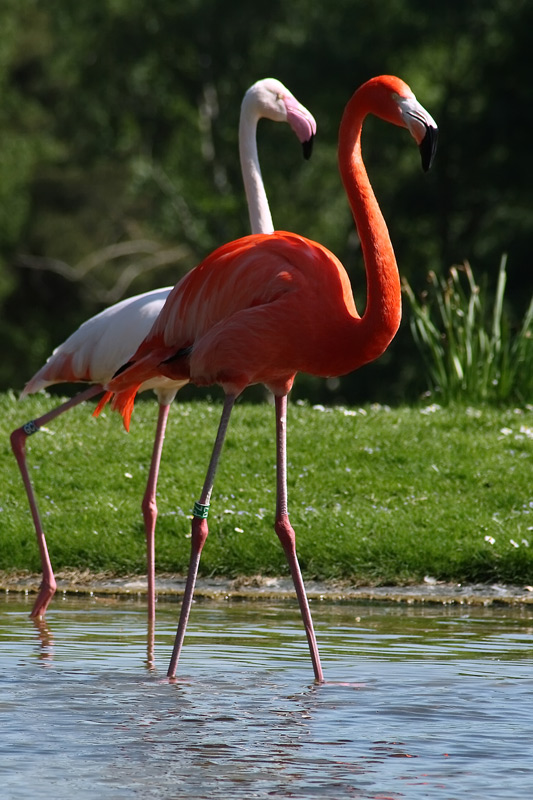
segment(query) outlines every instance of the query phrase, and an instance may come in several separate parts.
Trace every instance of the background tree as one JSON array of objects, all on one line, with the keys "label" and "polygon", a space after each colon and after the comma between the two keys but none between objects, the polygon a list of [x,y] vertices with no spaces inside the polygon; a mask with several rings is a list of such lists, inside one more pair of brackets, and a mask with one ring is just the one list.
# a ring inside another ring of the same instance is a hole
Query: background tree
[{"label": "background tree", "polygon": [[[403,76],[440,125],[440,145],[434,171],[423,178],[415,154],[376,120],[369,120],[364,133],[365,160],[391,232],[401,271],[419,291],[430,268],[440,274],[465,259],[495,282],[502,252],[508,252],[508,303],[517,320],[530,302],[532,283],[529,270],[533,209],[530,201],[533,155],[529,142],[533,111],[527,95],[533,71],[529,39],[533,8],[526,0],[454,0],[435,6],[416,0],[386,0],[379,6],[360,0],[271,2],[260,8],[242,0],[151,0],[91,0],[91,4],[68,0],[4,0],[0,38],[0,325],[3,355],[0,365],[0,388],[20,388],[56,345],[83,320],[122,296],[173,283],[216,245],[247,232],[248,224],[237,153],[237,124],[242,94],[252,82],[269,74],[282,79],[313,112],[319,125],[313,161],[301,163],[296,146],[275,126],[259,127],[261,158],[276,225],[313,237],[332,249],[351,271],[360,308],[365,304],[363,263],[336,165],[336,136],[344,105],[356,87],[372,75],[389,72]],[[293,393],[318,400],[395,401],[416,396],[425,385],[408,326],[404,324],[384,358],[354,375],[330,383],[299,378]]]}]

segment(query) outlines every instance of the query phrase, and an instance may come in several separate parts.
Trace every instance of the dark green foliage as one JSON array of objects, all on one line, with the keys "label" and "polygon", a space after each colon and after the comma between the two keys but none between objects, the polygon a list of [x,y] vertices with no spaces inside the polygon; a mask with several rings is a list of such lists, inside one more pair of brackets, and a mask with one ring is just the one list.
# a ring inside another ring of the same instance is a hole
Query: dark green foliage
[{"label": "dark green foliage", "polygon": [[[365,280],[359,248],[336,168],[336,137],[342,109],[355,87],[372,75],[390,71],[406,79],[440,125],[440,147],[433,172],[424,177],[408,135],[370,119],[364,137],[365,159],[390,228],[401,272],[418,292],[429,269],[439,274],[468,258],[495,285],[500,252],[508,253],[508,300],[515,318],[522,319],[533,292],[529,259],[533,219],[530,200],[533,153],[529,143],[533,112],[529,97],[533,66],[529,51],[533,6],[525,0],[425,3],[420,0],[385,0],[378,11],[363,0],[270,2],[262,5],[218,0],[91,0],[90,4],[67,0],[3,0],[0,53],[0,337],[2,344],[0,388],[21,387],[56,345],[84,320],[121,296],[173,283],[216,245],[247,232],[248,226],[237,156],[237,123],[242,94],[253,81],[271,74],[283,80],[317,117],[318,135],[312,162],[301,162],[298,145],[281,126],[264,123],[259,128],[261,159],[275,223],[321,241],[347,263],[360,309],[365,305]],[[302,379],[295,391],[318,400],[399,402],[425,387],[408,326],[404,324],[386,355],[363,372],[334,383]]]}]

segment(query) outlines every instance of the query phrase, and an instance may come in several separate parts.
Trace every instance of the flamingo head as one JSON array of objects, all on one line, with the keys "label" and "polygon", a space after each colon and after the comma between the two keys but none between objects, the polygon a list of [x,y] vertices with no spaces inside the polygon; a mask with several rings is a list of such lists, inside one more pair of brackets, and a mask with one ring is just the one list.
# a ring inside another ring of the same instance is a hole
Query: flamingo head
[{"label": "flamingo head", "polygon": [[255,83],[248,89],[243,100],[243,104],[250,104],[258,118],[264,117],[277,122],[287,122],[303,146],[304,157],[308,160],[312,151],[313,140],[316,133],[316,123],[313,116],[278,79],[266,78]]},{"label": "flamingo head", "polygon": [[424,171],[429,170],[433,162],[436,151],[438,138],[438,129],[435,120],[418,101],[409,86],[403,81],[397,77],[384,75],[371,79],[356,92],[366,96],[367,111],[376,115],[394,124],[407,128],[419,146]]}]

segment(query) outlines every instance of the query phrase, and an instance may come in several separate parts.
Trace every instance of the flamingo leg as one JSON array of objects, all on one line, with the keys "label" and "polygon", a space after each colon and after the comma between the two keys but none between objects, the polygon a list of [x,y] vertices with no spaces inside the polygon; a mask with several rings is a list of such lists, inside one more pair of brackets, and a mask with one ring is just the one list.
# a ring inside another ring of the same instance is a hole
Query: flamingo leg
[{"label": "flamingo leg", "polygon": [[155,620],[148,619],[147,628],[147,642],[146,659],[145,663],[148,670],[155,670]]},{"label": "flamingo leg", "polygon": [[57,586],[50,559],[36,499],[34,491],[29,474],[26,457],[26,441],[29,436],[39,431],[40,428],[60,415],[84,401],[102,392],[104,388],[100,385],[94,385],[47,413],[13,431],[10,438],[12,450],[17,461],[28,499],[37,538],[41,561],[42,579],[37,597],[32,609],[30,616],[36,618],[44,617],[48,606],[55,593]]},{"label": "flamingo leg", "polygon": [[286,555],[297,596],[308,642],[316,683],[323,683],[324,681],[318,648],[308,601],[297,557],[295,543],[295,533],[290,522],[288,512],[287,485],[286,440],[287,395],[275,397],[276,419],[277,486],[277,496],[275,529]]},{"label": "flamingo leg", "polygon": [[149,475],[142,504],[146,541],[147,565],[148,620],[153,623],[155,619],[155,530],[158,511],[156,500],[156,491],[162,450],[170,406],[169,404],[160,404]]},{"label": "flamingo leg", "polygon": [[236,395],[226,395],[223,410],[204,485],[199,502],[194,505],[191,536],[191,552],[188,572],[177,631],[172,655],[167,674],[168,678],[174,679],[182,647],[191,608],[200,559],[202,550],[208,535],[207,514],[217,468],[226,434],[231,413],[236,399]]}]

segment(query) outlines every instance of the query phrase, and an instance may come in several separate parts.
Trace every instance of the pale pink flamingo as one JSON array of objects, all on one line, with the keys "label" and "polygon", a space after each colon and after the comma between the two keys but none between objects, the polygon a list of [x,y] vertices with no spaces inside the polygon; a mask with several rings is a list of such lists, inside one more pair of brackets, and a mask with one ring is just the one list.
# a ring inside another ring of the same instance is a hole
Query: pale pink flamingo
[{"label": "pale pink flamingo", "polygon": [[389,122],[408,129],[421,149],[423,169],[428,170],[433,159],[437,137],[437,125],[404,82],[393,76],[379,76],[362,85],[347,104],[339,130],[339,168],[361,242],[367,278],[367,302],[363,317],[357,312],[348,275],[338,258],[319,244],[292,233],[278,231],[269,236],[253,235],[228,243],[212,253],[174,287],[152,329],[131,360],[119,370],[107,388],[115,393],[113,404],[121,413],[128,428],[136,392],[145,381],[161,375],[199,385],[221,384],[226,394],[220,425],[200,499],[193,511],[190,565],[168,677],[174,678],[188,620],[201,552],[208,534],[207,515],[216,471],[231,411],[238,395],[249,385],[263,382],[275,395],[277,439],[277,498],[275,528],[287,556],[307,636],[316,682],[324,681],[312,620],[295,548],[295,535],[288,516],[286,473],[286,425],[287,395],[298,371],[324,377],[344,375],[379,357],[394,337],[401,319],[401,298],[399,274],[387,227],[367,176],[361,153],[361,134],[364,118],[371,113]]},{"label": "pale pink flamingo", "polygon": [[[118,368],[128,359],[149,332],[172,288],[168,287],[123,300],[88,320],[60,346],[24,388],[21,397],[58,383],[84,382],[92,385],[56,408],[16,429],[11,436],[11,445],[19,466],[27,494],[39,546],[42,570],[42,582],[31,613],[32,617],[43,617],[56,589],[56,583],[35,496],[26,461],[25,445],[27,437],[66,411],[99,394]],[[272,233],[273,226],[258,159],[256,133],[258,121],[263,117],[279,122],[287,122],[303,145],[305,157],[309,157],[316,126],[314,118],[279,80],[269,78],[257,82],[248,89],[242,102],[239,127],[239,144],[241,164],[252,231],[256,233]],[[148,616],[153,622],[155,611],[155,530],[157,514],[156,491],[161,454],[170,404],[178,391],[188,380],[176,380],[160,375],[142,384],[141,390],[154,389],[159,405],[159,412],[149,475],[142,504],[147,550]]]}]

